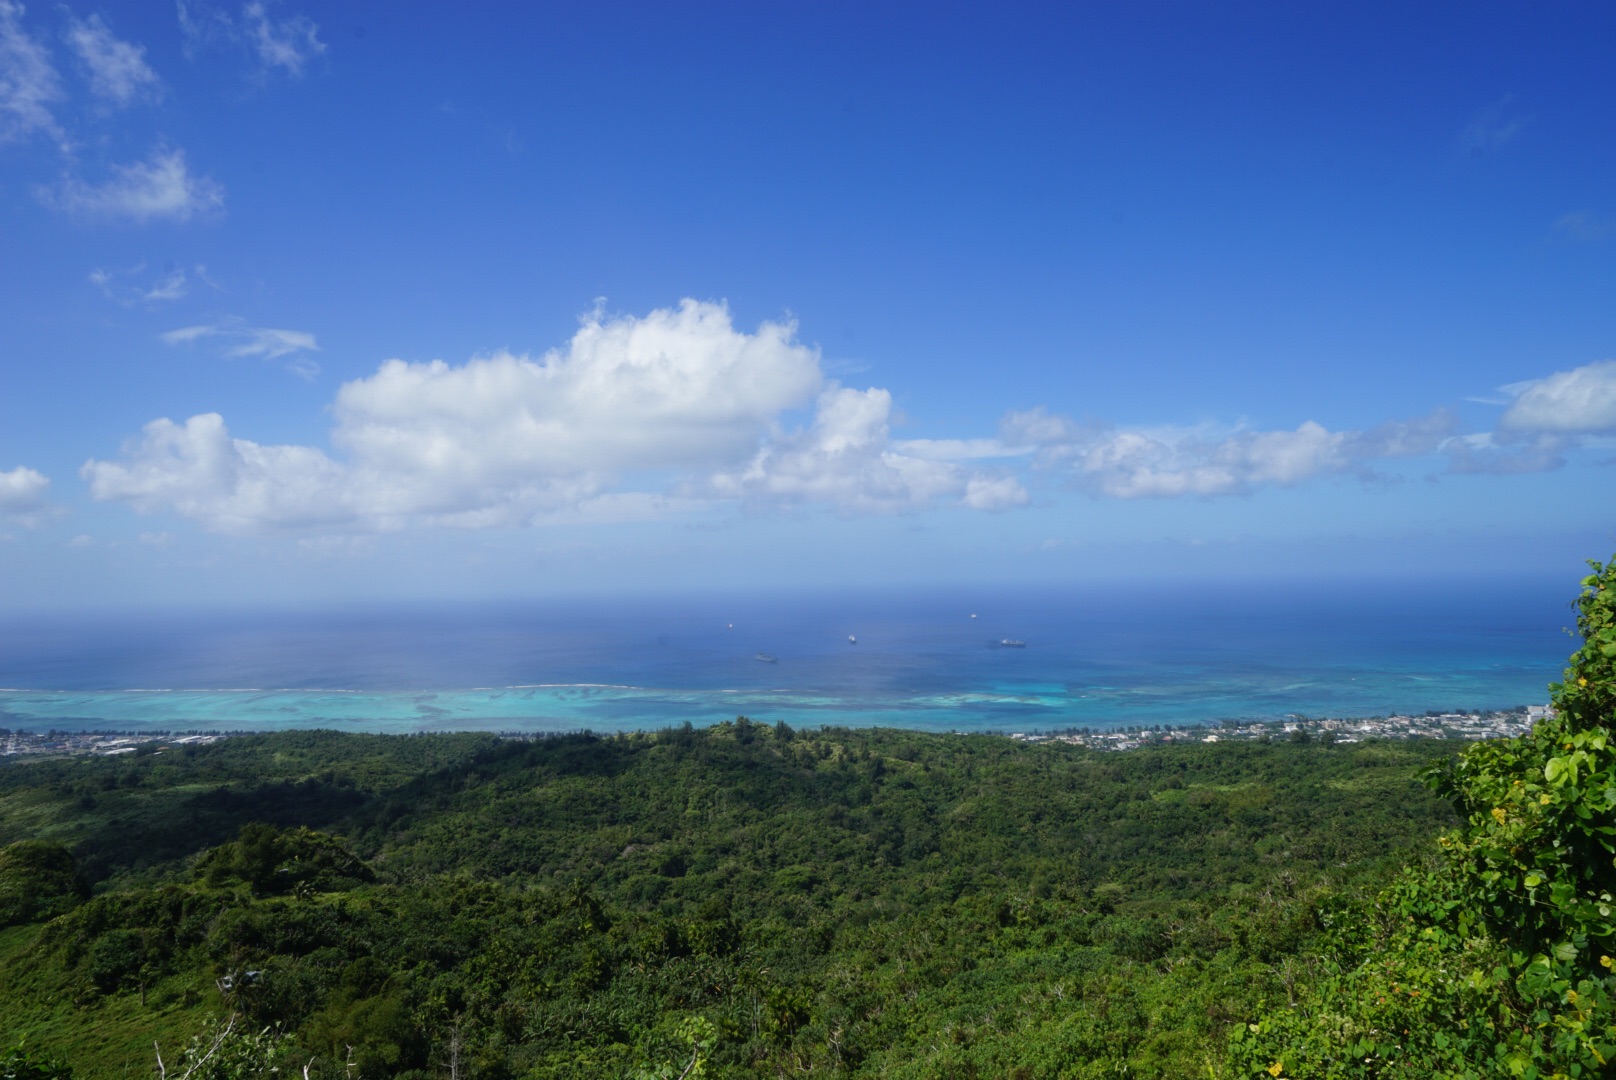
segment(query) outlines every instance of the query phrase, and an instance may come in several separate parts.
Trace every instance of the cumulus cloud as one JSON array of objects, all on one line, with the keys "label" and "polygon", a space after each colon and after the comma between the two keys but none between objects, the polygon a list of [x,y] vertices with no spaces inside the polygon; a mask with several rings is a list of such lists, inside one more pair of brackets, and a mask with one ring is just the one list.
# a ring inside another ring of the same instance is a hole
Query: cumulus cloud
[{"label": "cumulus cloud", "polygon": [[146,160],[112,167],[112,178],[98,185],[70,178],[54,188],[40,190],[42,200],[76,217],[144,223],[162,219],[185,221],[221,210],[224,203],[224,189],[208,177],[194,175],[188,167],[183,150],[158,150]]},{"label": "cumulus cloud", "polygon": [[48,502],[47,494],[50,483],[48,478],[34,469],[19,466],[9,471],[0,471],[0,518],[28,527],[39,525],[59,514],[61,509]]},{"label": "cumulus cloud", "polygon": [[1531,434],[1542,433],[1566,436],[1616,433],[1616,360],[1604,360],[1504,388],[1514,399],[1499,421],[1500,431],[1509,434]]},{"label": "cumulus cloud", "polygon": [[794,323],[764,323],[754,335],[734,330],[726,307],[687,300],[676,309],[660,309],[643,318],[606,319],[598,312],[587,318],[568,346],[535,359],[503,352],[458,365],[388,361],[372,377],[345,384],[337,396],[335,443],[358,458],[402,475],[476,485],[502,484],[519,477],[577,476],[628,469],[707,466],[745,455],[778,413],[799,405],[817,389],[821,379],[816,351],[795,341]]},{"label": "cumulus cloud", "polygon": [[1072,487],[1103,497],[1125,499],[1246,494],[1261,487],[1291,487],[1322,475],[1347,474],[1370,477],[1374,460],[1435,453],[1456,430],[1456,418],[1444,411],[1413,421],[1392,422],[1366,431],[1332,431],[1311,420],[1292,430],[1254,431],[1172,427],[1123,429],[1107,424],[1083,424],[1039,410],[1008,414],[1001,426],[1001,444],[1026,449],[1042,467],[1058,470]]},{"label": "cumulus cloud", "polygon": [[278,70],[293,78],[300,77],[311,62],[325,53],[327,46],[318,36],[318,25],[300,13],[277,18],[272,12],[273,4],[256,1],[243,4],[237,16],[202,0],[178,0],[177,11],[180,26],[188,49],[235,47],[243,50],[255,60],[258,74],[267,75]]},{"label": "cumulus cloud", "polygon": [[[716,474],[710,481],[712,490],[724,496],[829,502],[848,511],[881,512],[920,508],[948,498],[975,509],[1002,509],[1026,503],[1028,495],[1014,478],[979,476],[947,461],[895,447],[890,440],[891,398],[889,391],[876,388],[860,391],[832,385],[819,397],[813,423],[805,432],[777,437],[761,448],[744,469]],[[936,444],[921,442],[922,449],[934,449]]]},{"label": "cumulus cloud", "polygon": [[[311,446],[268,446],[232,436],[218,414],[150,423],[117,461],[90,461],[82,471],[96,499],[124,501],[144,512],[173,511],[224,531],[331,525],[386,529],[417,521],[467,527],[506,525],[537,520],[601,520],[679,512],[726,498],[824,502],[855,511],[904,509],[942,500],[977,509],[999,509],[1027,499],[1015,481],[896,450],[890,439],[891,397],[885,390],[854,391],[825,383],[818,351],[797,341],[793,322],[765,322],[752,334],[735,329],[726,306],[688,300],[642,317],[588,315],[567,346],[535,358],[503,351],[459,364],[388,360],[373,375],[342,385],[333,404],[332,455]],[[807,431],[785,431],[783,417],[810,403],[817,406]],[[221,335],[213,325],[170,331],[168,341],[195,341]]]},{"label": "cumulus cloud", "polygon": [[65,137],[52,112],[52,104],[62,97],[60,79],[45,47],[27,31],[21,22],[26,8],[9,0],[0,0],[0,145],[39,133],[64,142]]},{"label": "cumulus cloud", "polygon": [[125,446],[125,460],[118,463],[91,461],[80,471],[96,500],[120,500],[145,513],[169,510],[225,531],[250,531],[264,524],[291,526],[340,524],[352,519],[358,512],[353,502],[358,493],[344,469],[317,449],[298,446],[267,446],[231,437],[218,413],[195,416],[181,425],[162,418],[146,425],[140,437]]},{"label": "cumulus cloud", "polygon": [[99,99],[116,106],[125,106],[144,100],[155,100],[161,96],[161,81],[146,62],[144,47],[118,39],[98,14],[85,19],[70,19],[66,32],[66,39],[89,75],[91,90]]}]

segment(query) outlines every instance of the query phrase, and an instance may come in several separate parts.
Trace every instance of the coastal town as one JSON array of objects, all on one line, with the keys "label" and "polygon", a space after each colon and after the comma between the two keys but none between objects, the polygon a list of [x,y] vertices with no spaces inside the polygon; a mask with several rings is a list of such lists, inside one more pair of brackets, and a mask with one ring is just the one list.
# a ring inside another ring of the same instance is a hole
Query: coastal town
[{"label": "coastal town", "polygon": [[1363,718],[1313,718],[1297,715],[1274,721],[1225,721],[1218,724],[1134,726],[1096,730],[1091,728],[1010,734],[1011,739],[1027,742],[1060,742],[1109,751],[1125,751],[1149,745],[1197,742],[1267,741],[1284,740],[1302,743],[1350,744],[1375,739],[1397,740],[1415,738],[1478,740],[1514,737],[1528,733],[1537,721],[1553,714],[1550,705],[1534,705],[1494,711],[1445,712],[1431,711],[1418,715],[1392,715]]},{"label": "coastal town", "polygon": [[[1105,751],[1124,751],[1150,745],[1282,740],[1303,743],[1348,744],[1377,739],[1395,740],[1417,738],[1476,740],[1512,737],[1528,733],[1535,722],[1553,713],[1549,706],[1537,705],[1497,711],[1445,712],[1353,718],[1314,718],[1295,715],[1279,720],[1246,720],[1190,725],[1137,725],[1106,728],[1079,728],[1007,733],[1010,739],[1027,743],[1058,742]],[[160,753],[166,748],[205,745],[241,732],[76,732],[11,730],[0,727],[0,760],[47,757],[106,757]],[[532,734],[508,733],[508,737],[531,738]]]},{"label": "coastal town", "polygon": [[87,756],[109,757],[159,752],[164,748],[203,745],[217,741],[226,736],[220,732],[197,733],[150,732],[134,733],[108,732],[61,732],[53,730],[40,733],[0,728],[0,758]]}]

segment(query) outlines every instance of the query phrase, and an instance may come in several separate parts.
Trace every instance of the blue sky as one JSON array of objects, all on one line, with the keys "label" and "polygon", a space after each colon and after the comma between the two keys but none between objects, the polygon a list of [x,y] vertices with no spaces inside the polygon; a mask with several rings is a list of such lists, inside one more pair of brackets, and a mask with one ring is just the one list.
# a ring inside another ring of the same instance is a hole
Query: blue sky
[{"label": "blue sky", "polygon": [[522,594],[622,588],[1315,574],[1569,573],[1616,546],[1616,70],[1608,56],[1616,15],[1605,5],[1078,5],[522,5],[208,3],[97,5],[0,2],[0,590],[19,606]]}]

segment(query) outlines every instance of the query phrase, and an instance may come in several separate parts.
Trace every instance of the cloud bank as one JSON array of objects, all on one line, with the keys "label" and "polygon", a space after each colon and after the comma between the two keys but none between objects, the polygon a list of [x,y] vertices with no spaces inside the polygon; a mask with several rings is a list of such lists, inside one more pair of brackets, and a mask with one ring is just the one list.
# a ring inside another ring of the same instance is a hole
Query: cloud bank
[{"label": "cloud bank", "polygon": [[[143,512],[171,511],[229,533],[324,525],[390,530],[415,521],[472,527],[516,524],[563,512],[588,515],[608,504],[616,514],[626,506],[695,507],[726,499],[827,503],[849,512],[896,511],[949,502],[981,510],[1016,505],[1027,497],[1013,480],[904,453],[890,439],[891,396],[885,389],[849,390],[825,379],[817,350],[798,342],[792,322],[765,322],[753,333],[738,331],[724,305],[688,300],[642,317],[587,316],[567,346],[535,358],[502,352],[461,363],[385,361],[372,376],[343,384],[333,404],[332,455],[317,447],[264,445],[232,435],[218,414],[152,421],[116,461],[89,461],[81,471],[95,499],[122,501]],[[215,325],[174,330],[164,339],[180,343],[227,333]],[[788,431],[785,416],[808,405],[815,410],[806,428]],[[260,348],[253,338],[237,350]]]},{"label": "cloud bank", "polygon": [[1332,431],[1311,420],[1292,430],[1259,431],[1172,427],[1121,429],[1108,424],[1083,424],[1037,409],[1008,415],[1001,424],[1000,445],[1028,451],[1037,465],[1061,475],[1068,486],[1102,497],[1124,499],[1243,495],[1263,487],[1291,487],[1323,475],[1343,474],[1372,479],[1374,461],[1435,453],[1457,429],[1457,418],[1443,410],[1418,420],[1390,422],[1366,431]]},{"label": "cloud bank", "polygon": [[[1029,482],[1116,500],[1236,497],[1330,477],[1380,482],[1390,461],[1444,458],[1450,473],[1523,472],[1557,468],[1580,442],[1616,434],[1616,361],[1604,361],[1505,388],[1510,400],[1494,432],[1462,433],[1457,415],[1445,409],[1368,428],[1333,430],[1311,419],[1291,428],[1125,426],[1075,420],[1040,408],[1008,413],[994,438],[895,439],[893,396],[883,387],[851,388],[825,377],[819,351],[798,341],[794,322],[764,322],[752,333],[737,330],[725,305],[687,300],[641,317],[589,314],[566,346],[535,357],[502,351],[458,363],[387,360],[370,376],[344,383],[331,405],[330,447],[271,445],[236,436],[217,413],[153,421],[112,460],[89,460],[80,471],[96,500],[123,502],[144,513],[175,513],[223,533],[291,529],[388,530],[419,524],[480,528],[554,521],[593,522],[653,519],[727,504],[745,506],[817,505],[844,514],[897,513],[940,507],[999,512],[1030,504]],[[272,359],[317,348],[312,335],[228,321],[180,328],[162,335],[172,345],[217,339],[229,355]]]}]

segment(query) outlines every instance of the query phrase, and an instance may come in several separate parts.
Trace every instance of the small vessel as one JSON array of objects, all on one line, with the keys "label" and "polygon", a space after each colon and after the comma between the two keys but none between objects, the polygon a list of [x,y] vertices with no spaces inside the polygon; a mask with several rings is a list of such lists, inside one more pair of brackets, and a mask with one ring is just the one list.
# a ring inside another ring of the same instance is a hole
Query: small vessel
[{"label": "small vessel", "polygon": [[760,652],[755,654],[754,659],[760,662],[771,663],[777,663],[777,658],[769,654]]},{"label": "small vessel", "polygon": [[727,625],[727,629],[733,629],[733,623],[728,623]]},{"label": "small vessel", "polygon": [[849,644],[856,644],[857,640],[855,635],[848,635],[848,640]]},{"label": "small vessel", "polygon": [[974,620],[978,618],[978,615],[975,613],[971,613],[969,617]]},{"label": "small vessel", "polygon": [[1007,638],[1001,640],[999,643],[1001,647],[1020,648],[1025,648],[1025,642],[1020,640]]}]

